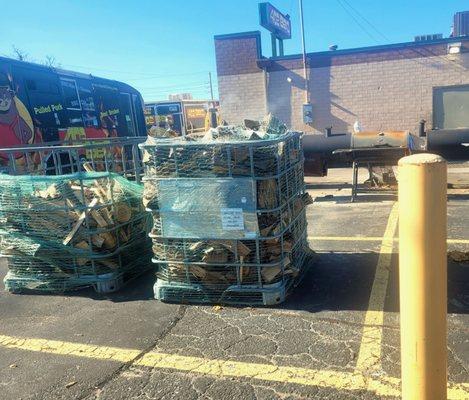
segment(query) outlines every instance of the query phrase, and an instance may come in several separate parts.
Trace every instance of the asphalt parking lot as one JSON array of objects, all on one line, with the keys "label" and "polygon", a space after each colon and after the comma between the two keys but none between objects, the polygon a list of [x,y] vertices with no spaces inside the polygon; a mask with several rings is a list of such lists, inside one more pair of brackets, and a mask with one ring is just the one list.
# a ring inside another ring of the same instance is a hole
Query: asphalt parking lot
[{"label": "asphalt parking lot", "polygon": [[[391,192],[361,193],[356,203],[349,203],[351,170],[331,170],[328,178],[307,178],[307,188],[316,201],[308,209],[308,232],[311,245],[317,255],[308,275],[283,305],[275,308],[192,306],[160,303],[152,299],[153,274],[149,273],[132,282],[121,292],[106,297],[87,290],[67,295],[13,295],[0,290],[0,391],[2,399],[270,399],[357,399],[398,398],[400,369],[397,261],[398,242],[396,196]],[[448,344],[449,399],[469,399],[469,265],[450,260],[448,264]],[[469,251],[469,191],[462,189],[469,180],[469,163],[451,166],[449,178],[456,185],[449,191],[448,210],[448,248]],[[0,266],[0,277],[7,272],[3,262]]]}]

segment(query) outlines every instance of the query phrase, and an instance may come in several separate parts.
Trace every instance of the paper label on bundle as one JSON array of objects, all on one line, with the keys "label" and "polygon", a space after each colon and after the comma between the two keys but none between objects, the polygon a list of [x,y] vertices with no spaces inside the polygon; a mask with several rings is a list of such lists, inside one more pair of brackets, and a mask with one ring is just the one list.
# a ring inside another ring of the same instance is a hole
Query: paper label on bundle
[{"label": "paper label on bundle", "polygon": [[219,211],[221,211],[221,216],[222,226],[223,230],[244,230],[244,223],[243,210],[240,208],[223,208]]}]

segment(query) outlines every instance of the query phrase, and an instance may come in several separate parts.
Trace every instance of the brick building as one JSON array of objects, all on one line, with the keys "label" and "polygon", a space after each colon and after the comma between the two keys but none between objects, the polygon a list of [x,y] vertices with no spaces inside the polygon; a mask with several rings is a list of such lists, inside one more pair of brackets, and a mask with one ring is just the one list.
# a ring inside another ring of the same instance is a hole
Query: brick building
[{"label": "brick building", "polygon": [[[302,56],[296,55],[268,58],[262,56],[260,31],[215,36],[215,47],[220,101],[222,118],[231,123],[239,123],[245,118],[260,118],[268,112],[273,113],[294,129],[310,132],[324,132],[326,127],[332,126],[334,132],[351,132],[356,119],[367,130],[409,130],[417,133],[419,120],[427,120],[429,129],[437,128],[454,128],[441,110],[435,109],[440,97],[445,101],[445,91],[461,91],[465,106],[454,110],[456,120],[453,124],[462,124],[469,129],[469,36],[454,37],[344,50],[335,50],[307,54],[309,83],[306,98],[304,86]],[[303,124],[302,106],[306,99],[313,105],[313,123],[308,125]]]}]

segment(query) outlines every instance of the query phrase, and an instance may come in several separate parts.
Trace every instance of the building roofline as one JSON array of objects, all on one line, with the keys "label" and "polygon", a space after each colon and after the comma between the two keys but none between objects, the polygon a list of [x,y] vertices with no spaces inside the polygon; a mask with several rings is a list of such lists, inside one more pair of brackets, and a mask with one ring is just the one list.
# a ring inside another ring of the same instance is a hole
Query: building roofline
[{"label": "building roofline", "polygon": [[215,41],[220,40],[246,39],[252,39],[250,38],[256,39],[257,55],[257,59],[261,59],[266,58],[262,55],[261,40],[261,32],[259,31],[248,31],[246,32],[233,33],[229,34],[215,35],[214,38]]},{"label": "building roofline", "polygon": [[241,32],[228,34],[224,34],[214,35],[214,40],[223,40],[241,38],[257,37],[260,38],[262,32],[258,31],[247,31],[245,32]]},{"label": "building roofline", "polygon": [[[391,44],[371,46],[339,50],[331,50],[307,53],[306,56],[309,57],[335,56],[348,55],[358,53],[375,52],[379,52],[397,50],[419,47],[423,47],[435,44],[447,44],[455,42],[469,42],[469,36],[462,36],[458,37],[454,37],[416,42],[406,42]],[[302,58],[302,54],[294,54],[290,55],[280,56],[274,57],[270,57],[269,60],[277,61],[282,60],[288,60]]]}]

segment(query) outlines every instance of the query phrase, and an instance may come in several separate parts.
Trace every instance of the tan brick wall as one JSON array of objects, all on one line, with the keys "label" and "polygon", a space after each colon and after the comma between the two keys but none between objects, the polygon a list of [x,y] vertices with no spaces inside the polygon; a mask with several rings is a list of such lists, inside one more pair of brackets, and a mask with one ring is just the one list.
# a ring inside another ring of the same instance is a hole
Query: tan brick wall
[{"label": "tan brick wall", "polygon": [[257,65],[257,61],[260,56],[260,32],[249,32],[236,37],[231,37],[228,39],[219,38],[215,37],[215,51],[217,70],[218,76],[225,75],[230,75],[257,72],[259,69]]},{"label": "tan brick wall", "polygon": [[260,119],[266,114],[265,101],[265,93],[263,72],[246,74],[218,76],[218,84],[221,114],[221,118],[231,123],[237,124],[242,122],[244,118],[251,119]]},{"label": "tan brick wall", "polygon": [[233,36],[232,35],[215,37],[215,51],[217,67],[219,98],[220,102],[221,118],[231,123],[237,124],[242,122],[244,118],[257,119],[264,117],[266,108],[264,76],[264,72],[258,67],[257,62],[260,57],[260,32],[248,32]]},{"label": "tan brick wall", "polygon": [[[302,121],[302,106],[304,98],[302,69],[269,72],[269,109],[293,128],[309,132],[323,132],[326,127],[332,125],[335,132],[351,131],[354,122],[358,119],[365,130],[383,130],[390,129],[418,131],[418,121],[423,118],[428,122],[427,128],[432,128],[432,87],[469,84],[469,52],[458,55],[444,55],[436,57],[427,57],[408,59],[402,59],[314,68],[310,70],[310,100],[313,105],[314,123],[310,126],[305,126]],[[291,77],[291,83],[286,79]]]}]

